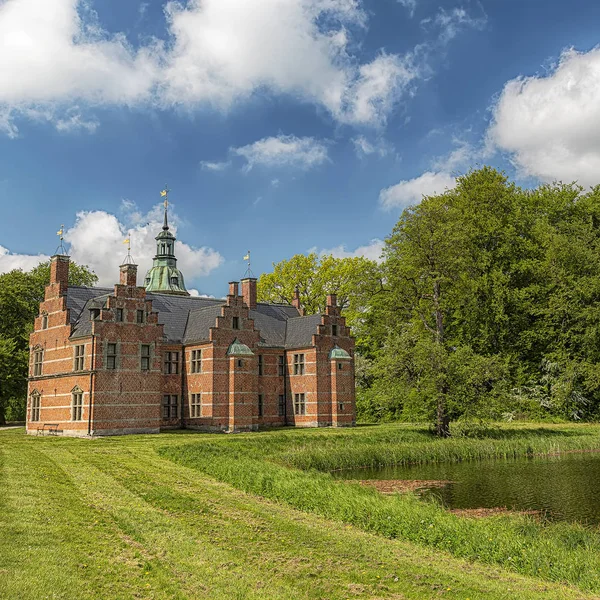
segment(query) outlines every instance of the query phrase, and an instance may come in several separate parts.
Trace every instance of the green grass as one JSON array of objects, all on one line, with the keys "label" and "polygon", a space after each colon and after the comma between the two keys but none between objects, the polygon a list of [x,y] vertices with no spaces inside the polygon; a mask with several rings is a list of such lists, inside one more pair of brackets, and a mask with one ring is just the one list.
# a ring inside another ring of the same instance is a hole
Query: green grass
[{"label": "green grass", "polygon": [[[347,449],[355,448],[359,457],[383,457],[381,445],[398,445],[390,456],[399,457],[400,445],[433,443],[422,430],[405,427],[367,427],[346,431],[282,431],[234,436],[171,433],[160,435],[89,440],[26,437],[22,429],[0,431],[0,599],[9,598],[336,598],[524,598],[587,598],[592,596],[568,585],[516,574],[498,566],[483,565],[481,561],[498,562],[491,548],[507,544],[503,536],[547,543],[549,552],[555,552],[560,535],[565,552],[561,559],[569,562],[571,553],[586,568],[596,570],[596,534],[573,527],[543,528],[524,520],[496,519],[484,522],[462,520],[413,499],[384,497],[354,485],[334,482],[329,475],[314,470],[315,464],[340,464]],[[445,540],[450,521],[457,536],[477,536],[484,526],[498,529],[499,540],[478,542],[483,556],[466,559],[451,556],[435,539]],[[529,432],[521,439],[537,438],[538,447],[557,448],[547,438],[561,437],[560,447],[592,446],[599,429],[561,427],[566,435]],[[399,517],[389,511],[427,512],[426,537],[416,543],[409,541],[414,523],[398,531]],[[586,579],[579,568],[569,575],[562,566],[552,578],[558,581],[572,581],[589,590],[597,589],[593,573]],[[373,524],[391,520],[390,529],[377,529]],[[294,468],[309,459],[311,472]]]}]

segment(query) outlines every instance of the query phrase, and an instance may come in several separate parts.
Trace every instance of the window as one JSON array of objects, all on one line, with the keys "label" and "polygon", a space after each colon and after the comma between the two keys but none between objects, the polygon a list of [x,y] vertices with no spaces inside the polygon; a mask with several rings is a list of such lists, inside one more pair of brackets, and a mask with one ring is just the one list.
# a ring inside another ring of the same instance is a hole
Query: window
[{"label": "window", "polygon": [[85,357],[85,345],[77,345],[74,349],[74,371],[81,371],[84,369]]},{"label": "window", "polygon": [[36,422],[40,420],[41,397],[39,393],[36,391],[31,394],[31,414],[30,419],[32,422]]},{"label": "window", "polygon": [[34,352],[33,363],[33,376],[42,376],[43,350],[38,350]]},{"label": "window", "polygon": [[338,328],[336,324],[333,324],[332,327],[332,336],[337,336],[338,334]]},{"label": "window", "polygon": [[72,394],[72,398],[71,409],[72,421],[81,421],[83,414],[83,391],[73,391]]},{"label": "window", "polygon": [[137,310],[136,313],[137,314],[136,321],[139,324],[143,324],[145,321],[145,311],[143,310]]},{"label": "window", "polygon": [[191,353],[191,373],[198,373],[202,372],[202,350],[193,350]]},{"label": "window", "polygon": [[261,417],[263,416],[264,406],[264,398],[263,394],[259,394],[258,397],[258,416]]},{"label": "window", "polygon": [[342,370],[343,368],[343,363],[338,363],[338,370]]},{"label": "window", "polygon": [[305,358],[304,354],[294,354],[294,375],[304,375],[305,366],[304,362],[304,358]]},{"label": "window", "polygon": [[260,355],[258,357],[258,375],[261,376],[263,375],[263,357],[264,356]]},{"label": "window", "polygon": [[163,400],[163,419],[170,419],[178,417],[178,395],[164,395]]},{"label": "window", "polygon": [[90,309],[90,319],[93,320],[98,320],[100,317],[100,309],[94,308],[96,309]]},{"label": "window", "polygon": [[113,370],[117,368],[117,343],[107,343],[107,347],[106,368]]},{"label": "window", "polygon": [[178,278],[176,277],[172,277],[171,280],[171,285],[176,286],[178,286]]},{"label": "window", "polygon": [[278,412],[279,416],[284,416],[285,414],[285,406],[286,404],[285,395],[279,395],[278,408]]},{"label": "window", "polygon": [[202,417],[201,393],[191,394],[190,411],[190,417],[193,418]]},{"label": "window", "polygon": [[294,399],[294,409],[295,415],[306,415],[306,410],[305,393],[300,394],[295,394]]},{"label": "window", "polygon": [[48,327],[48,316],[47,314],[43,314],[42,317],[42,323],[41,328],[43,329],[47,329]]},{"label": "window", "polygon": [[285,376],[285,357],[283,356],[279,356],[278,359],[278,375],[281,376]]},{"label": "window", "polygon": [[242,359],[238,359],[237,362],[237,364],[238,368],[242,368],[244,365],[244,363]]},{"label": "window", "polygon": [[233,317],[232,328],[235,329],[239,329],[239,317],[235,316]]},{"label": "window", "polygon": [[179,352],[165,352],[164,363],[164,374],[178,374],[179,360]]},{"label": "window", "polygon": [[343,403],[339,403],[339,412],[343,412],[344,410],[344,405]]},{"label": "window", "polygon": [[141,370],[146,371],[150,370],[150,345],[141,345]]},{"label": "window", "polygon": [[116,311],[115,318],[116,322],[123,322],[123,317],[124,315],[123,308],[117,308]]}]

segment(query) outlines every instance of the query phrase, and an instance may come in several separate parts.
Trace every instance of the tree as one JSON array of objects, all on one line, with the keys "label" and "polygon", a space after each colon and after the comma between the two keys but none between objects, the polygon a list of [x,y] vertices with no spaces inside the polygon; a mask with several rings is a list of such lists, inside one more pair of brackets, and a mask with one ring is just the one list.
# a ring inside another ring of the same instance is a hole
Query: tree
[{"label": "tree", "polygon": [[329,255],[319,257],[315,252],[308,255],[297,254],[290,259],[273,264],[273,272],[264,274],[258,279],[257,292],[259,301],[282,303],[291,305],[297,288],[299,292],[301,305],[307,314],[314,314],[325,311],[327,294],[337,294],[338,304],[347,320],[348,325],[352,327],[359,347],[362,338],[368,335],[362,326],[366,308],[373,297],[382,291],[382,275],[380,267],[376,262],[363,257],[335,258]]},{"label": "tree", "polygon": [[[35,317],[39,314],[39,304],[44,298],[44,290],[50,279],[50,262],[40,264],[29,272],[14,270],[0,275],[0,424],[4,423],[6,407],[17,398],[15,411],[20,418],[24,415],[27,380],[29,334],[32,330]],[[69,285],[82,285],[93,286],[97,281],[97,276],[86,267],[71,262],[69,266]]]}]

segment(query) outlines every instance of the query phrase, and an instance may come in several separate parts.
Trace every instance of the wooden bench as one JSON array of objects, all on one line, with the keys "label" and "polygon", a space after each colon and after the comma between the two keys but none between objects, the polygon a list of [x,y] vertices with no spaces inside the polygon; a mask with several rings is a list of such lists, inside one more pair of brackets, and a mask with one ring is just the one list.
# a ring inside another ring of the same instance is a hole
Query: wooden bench
[{"label": "wooden bench", "polygon": [[63,432],[59,428],[59,424],[45,423],[42,425],[37,427],[37,435],[42,434],[43,436],[46,432],[49,435],[56,435]]}]

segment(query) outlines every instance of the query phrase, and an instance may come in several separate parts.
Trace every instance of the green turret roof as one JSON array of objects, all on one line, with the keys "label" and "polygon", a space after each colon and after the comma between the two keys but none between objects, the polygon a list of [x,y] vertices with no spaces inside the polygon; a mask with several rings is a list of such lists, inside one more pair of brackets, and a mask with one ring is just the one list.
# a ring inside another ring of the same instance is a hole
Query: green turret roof
[{"label": "green turret roof", "polygon": [[242,343],[236,338],[229,347],[227,353],[228,356],[253,356],[254,354],[250,348],[246,345]]},{"label": "green turret roof", "polygon": [[175,256],[175,236],[169,231],[167,209],[167,201],[165,205],[164,223],[161,232],[156,236],[157,246],[157,253],[153,260],[153,265],[146,275],[144,285],[147,291],[152,292],[168,294],[190,296],[185,287],[183,274],[177,268],[177,260]]},{"label": "green turret roof", "polygon": [[343,349],[336,345],[330,352],[329,355],[329,360],[351,359],[351,356]]}]

